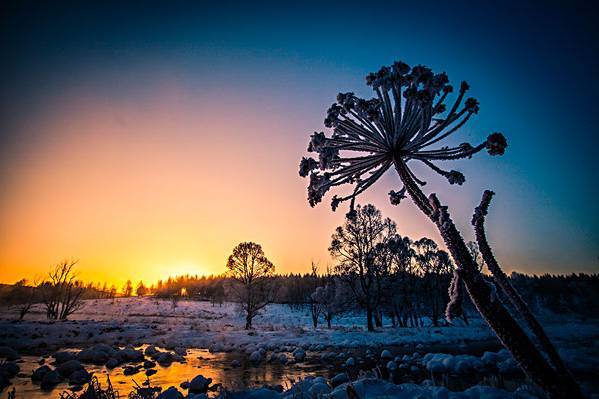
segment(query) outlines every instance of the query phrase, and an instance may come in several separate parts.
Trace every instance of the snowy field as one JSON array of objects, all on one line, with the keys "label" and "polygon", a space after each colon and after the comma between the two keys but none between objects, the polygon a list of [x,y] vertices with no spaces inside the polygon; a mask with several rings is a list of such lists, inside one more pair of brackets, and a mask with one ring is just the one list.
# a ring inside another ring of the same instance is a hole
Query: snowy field
[{"label": "snowy field", "polygon": [[[464,398],[487,397],[537,397],[525,388],[518,390],[523,381],[516,364],[507,351],[498,351],[501,347],[481,319],[473,318],[470,326],[403,328],[384,327],[375,332],[364,331],[364,315],[346,315],[334,320],[332,330],[324,323],[316,329],[312,328],[309,310],[293,310],[284,305],[270,304],[254,322],[254,331],[243,330],[245,320],[234,304],[213,305],[207,302],[181,301],[174,308],[171,301],[132,297],[116,299],[90,300],[67,321],[48,322],[41,307],[35,307],[23,321],[17,323],[15,310],[0,309],[0,357],[14,349],[21,355],[21,374],[12,381],[31,398],[58,398],[57,390],[44,394],[31,381],[31,373],[42,364],[58,367],[57,351],[69,348],[80,350],[71,352],[90,372],[110,375],[116,382],[132,383],[125,370],[152,359],[159,364],[154,380],[168,385],[192,379],[199,369],[227,388],[232,388],[236,379],[245,379],[242,388],[257,388],[266,383],[280,384],[290,377],[303,379],[300,385],[289,385],[289,392],[338,390],[333,378],[353,370],[355,387],[363,398],[385,395],[392,397],[453,397],[442,385],[455,386],[457,382]],[[582,320],[544,315],[541,319],[548,333],[589,395],[597,392],[599,377],[599,320]],[[500,385],[508,390],[505,381],[517,381],[509,389],[512,393],[479,386],[488,384],[489,375],[507,377]],[[289,397],[271,390],[256,390],[253,397]],[[384,371],[384,378],[370,379],[361,373],[374,368]],[[153,356],[147,349],[149,344],[160,348]],[[400,384],[389,384],[388,379],[395,374]],[[116,358],[114,369],[106,364],[108,359]],[[67,389],[67,382],[64,378],[58,388]],[[161,356],[168,358],[166,364],[161,363]],[[346,391],[332,396],[342,398]],[[101,362],[93,360],[100,354]]]},{"label": "snowy field", "polygon": [[[34,308],[24,322],[14,323],[15,313],[3,308],[0,314],[0,342],[19,350],[53,347],[75,347],[96,343],[141,345],[151,344],[169,348],[179,347],[210,348],[215,351],[229,351],[248,344],[265,344],[272,348],[284,345],[319,345],[323,347],[346,348],[412,345],[454,344],[459,345],[474,341],[493,340],[493,335],[482,320],[474,318],[469,326],[402,328],[385,327],[376,332],[370,333],[364,331],[364,317],[360,315],[345,315],[333,321],[333,328],[329,330],[324,322],[317,330],[312,328],[309,310],[291,310],[288,306],[276,304],[270,305],[254,321],[255,330],[249,333],[243,329],[244,319],[233,303],[212,306],[209,302],[180,301],[174,309],[170,301],[131,297],[113,300],[107,299],[86,301],[83,308],[63,322],[47,322],[41,308]],[[546,317],[542,320],[551,338],[560,345],[567,347],[576,342],[588,341],[599,337],[599,321],[595,320],[582,322],[572,319]]]}]

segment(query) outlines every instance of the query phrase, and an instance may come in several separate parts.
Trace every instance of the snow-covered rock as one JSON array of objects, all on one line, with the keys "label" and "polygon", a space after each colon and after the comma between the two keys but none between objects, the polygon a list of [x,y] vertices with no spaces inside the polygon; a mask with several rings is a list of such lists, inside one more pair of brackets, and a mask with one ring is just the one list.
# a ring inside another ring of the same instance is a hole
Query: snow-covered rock
[{"label": "snow-covered rock", "polygon": [[292,354],[294,357],[295,361],[300,362],[304,361],[306,356],[306,354],[304,350],[300,348],[298,348],[294,350]]},{"label": "snow-covered rock", "polygon": [[389,361],[388,363],[387,361],[386,367],[389,371],[393,371],[397,370],[398,366],[394,361]]},{"label": "snow-covered rock", "polygon": [[331,389],[328,385],[328,384],[321,382],[316,382],[311,385],[308,392],[311,398],[321,398],[330,393]]},{"label": "snow-covered rock", "polygon": [[255,350],[250,354],[249,359],[252,363],[257,363],[261,362],[262,358],[263,357],[261,352],[257,350]]},{"label": "snow-covered rock", "polygon": [[349,376],[345,373],[340,373],[336,375],[331,379],[331,384],[334,388],[335,387],[341,384],[349,381]]}]

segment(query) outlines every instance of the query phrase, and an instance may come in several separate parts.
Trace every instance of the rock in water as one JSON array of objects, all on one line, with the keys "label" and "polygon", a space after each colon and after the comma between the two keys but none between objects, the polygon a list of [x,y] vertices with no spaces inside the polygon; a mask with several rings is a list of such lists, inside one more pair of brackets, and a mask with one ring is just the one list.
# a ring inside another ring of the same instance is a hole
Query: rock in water
[{"label": "rock in water", "polygon": [[305,360],[306,354],[304,350],[300,348],[298,348],[292,353],[296,362],[301,362]]},{"label": "rock in water", "polygon": [[64,363],[60,364],[56,369],[60,374],[61,376],[66,378],[70,377],[70,375],[76,371],[84,369],[80,362],[76,360],[69,360]]},{"label": "rock in water", "polygon": [[44,365],[34,370],[34,371],[31,377],[32,381],[37,382],[41,381],[45,375],[46,374],[52,370],[48,365]]},{"label": "rock in water", "polygon": [[58,351],[60,352],[56,352],[53,356],[55,360],[56,364],[61,364],[67,362],[67,361],[75,359],[75,355],[71,352],[65,351]]},{"label": "rock in water", "polygon": [[47,372],[43,377],[41,381],[41,389],[44,390],[51,390],[58,384],[62,381],[62,379],[60,375],[56,370],[52,370],[52,371]]},{"label": "rock in water", "polygon": [[106,363],[106,368],[111,369],[112,369],[118,366],[120,363],[117,359],[113,358],[110,358]]},{"label": "rock in water", "polygon": [[69,385],[77,385],[75,386],[83,385],[89,382],[91,378],[91,374],[89,373],[84,369],[80,369],[75,371],[69,376]]},{"label": "rock in water", "polygon": [[256,350],[257,351],[253,351],[250,356],[249,359],[252,363],[258,363],[262,360],[262,356],[261,352]]},{"label": "rock in water", "polygon": [[0,346],[0,358],[4,358],[7,360],[11,361],[19,359],[20,357],[17,351],[7,346]]},{"label": "rock in water", "polygon": [[174,387],[169,387],[169,388],[158,395],[156,399],[182,399],[184,398],[183,394]]},{"label": "rock in water", "polygon": [[211,378],[206,378],[202,375],[197,375],[197,376],[193,378],[190,382],[189,387],[189,392],[192,393],[206,393],[210,384],[211,384],[212,380]]}]

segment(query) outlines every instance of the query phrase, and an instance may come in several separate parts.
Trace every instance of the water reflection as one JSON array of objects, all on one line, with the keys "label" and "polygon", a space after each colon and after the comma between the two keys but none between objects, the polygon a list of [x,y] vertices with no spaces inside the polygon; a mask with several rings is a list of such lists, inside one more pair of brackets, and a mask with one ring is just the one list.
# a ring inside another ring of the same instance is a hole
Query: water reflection
[{"label": "water reflection", "polygon": [[[190,349],[186,358],[186,363],[172,363],[169,367],[155,366],[157,373],[150,377],[151,385],[160,386],[165,389],[171,386],[179,387],[181,382],[187,381],[200,374],[207,378],[212,378],[213,384],[220,384],[230,390],[239,390],[249,387],[258,387],[264,385],[281,385],[288,386],[292,380],[297,380],[308,375],[327,375],[333,371],[318,363],[295,363],[283,365],[277,362],[269,363],[264,361],[255,367],[249,363],[245,354],[235,353],[211,353],[205,349]],[[69,388],[67,383],[61,383],[52,392],[44,392],[40,390],[39,385],[32,383],[30,377],[33,371],[40,366],[37,357],[31,356],[24,356],[20,364],[21,372],[17,378],[12,380],[17,390],[17,397],[32,398],[58,398],[60,393]],[[99,366],[84,364],[86,369],[97,376],[103,386],[108,374],[114,388],[118,390],[121,396],[127,395],[134,387],[134,380],[141,385],[146,378],[143,369],[140,373],[130,376],[125,376],[121,366],[108,371],[104,366]],[[241,367],[231,367],[232,360],[237,360],[241,363]]]}]

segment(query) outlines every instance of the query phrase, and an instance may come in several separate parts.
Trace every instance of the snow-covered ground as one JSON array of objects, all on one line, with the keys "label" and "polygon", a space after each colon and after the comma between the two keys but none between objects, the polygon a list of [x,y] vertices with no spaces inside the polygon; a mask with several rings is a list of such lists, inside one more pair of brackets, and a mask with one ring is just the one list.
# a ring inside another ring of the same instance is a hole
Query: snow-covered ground
[{"label": "snow-covered ground", "polygon": [[[285,345],[296,346],[314,346],[346,348],[410,345],[463,344],[468,342],[494,339],[492,333],[482,320],[474,318],[469,326],[406,328],[386,327],[372,333],[364,331],[364,316],[357,314],[345,315],[335,320],[331,331],[323,325],[313,330],[308,310],[291,310],[287,305],[271,304],[254,321],[255,330],[249,332],[243,329],[244,321],[235,304],[212,305],[208,302],[190,301],[180,301],[175,308],[170,301],[134,297],[114,299],[88,300],[82,309],[70,317],[69,321],[47,322],[41,307],[35,307],[23,322],[15,323],[16,313],[7,309],[0,310],[0,345],[7,345],[19,350],[31,350],[48,347],[75,347],[97,343],[130,345],[152,344],[170,348],[179,347],[210,348],[216,351],[237,350],[240,346],[255,345],[266,345],[273,348]],[[599,336],[599,320],[581,322],[573,319],[554,318],[543,320],[549,335],[560,347],[569,348],[574,343],[591,341]]]},{"label": "snow-covered ground", "polygon": [[[205,349],[225,355],[219,362],[212,361],[200,368],[206,371],[214,368],[214,378],[224,384],[227,380],[222,373],[231,374],[231,369],[243,364],[242,373],[249,367],[256,367],[252,358],[256,357],[261,365],[279,364],[283,367],[298,367],[306,356],[320,376],[328,374],[328,380],[309,379],[283,393],[262,389],[244,393],[238,397],[272,398],[297,397],[297,391],[310,392],[320,390],[332,393],[331,397],[346,398],[346,388],[334,389],[333,375],[346,367],[370,368],[374,364],[390,372],[394,370],[421,378],[434,378],[430,385],[420,380],[421,385],[405,384],[396,385],[377,379],[362,379],[352,382],[362,398],[384,395],[396,397],[454,397],[451,393],[434,381],[435,376],[453,375],[458,376],[478,375],[489,368],[489,358],[493,369],[509,374],[519,369],[507,351],[481,353],[490,346],[500,347],[483,320],[473,317],[470,326],[403,328],[384,327],[375,332],[364,331],[364,316],[359,314],[345,315],[335,320],[332,330],[323,325],[313,329],[309,310],[292,310],[288,306],[275,304],[269,306],[254,321],[254,331],[243,330],[245,320],[234,304],[213,305],[207,302],[181,301],[174,308],[171,301],[136,297],[85,301],[84,307],[65,321],[47,321],[42,308],[36,305],[24,321],[16,322],[15,310],[0,309],[0,349],[13,348],[23,355],[27,354],[33,370],[37,365],[37,355],[50,355],[62,348],[84,349],[104,344],[113,352],[137,352],[130,347],[154,345],[185,354],[188,348]],[[599,320],[578,320],[573,318],[544,316],[542,321],[548,333],[575,374],[580,378],[587,393],[595,392],[599,375]],[[533,397],[524,388],[510,393],[490,387],[479,387],[473,379],[462,387],[465,391],[455,397]],[[184,364],[159,369],[156,379],[173,377],[178,366],[182,374],[195,373],[198,367],[190,357]],[[25,377],[15,379],[21,391],[30,389],[28,395],[38,394]],[[111,373],[123,383],[129,380],[119,368],[118,374]],[[301,368],[293,371],[299,376],[306,376]],[[102,366],[95,366],[107,373]]]}]

